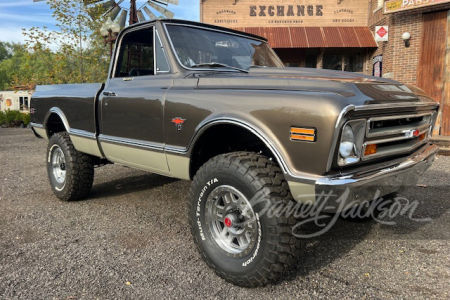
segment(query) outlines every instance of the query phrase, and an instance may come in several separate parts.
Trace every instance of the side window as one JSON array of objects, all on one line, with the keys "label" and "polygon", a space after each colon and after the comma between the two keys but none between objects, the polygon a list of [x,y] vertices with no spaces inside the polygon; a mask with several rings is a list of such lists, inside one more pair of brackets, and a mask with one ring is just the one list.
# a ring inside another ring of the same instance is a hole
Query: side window
[{"label": "side window", "polygon": [[133,77],[150,75],[154,75],[154,62],[153,31],[153,27],[151,27],[127,33],[122,39],[120,47],[120,51],[116,66],[115,75],[114,77]]},{"label": "side window", "polygon": [[22,111],[26,111],[29,110],[29,101],[28,97],[19,97],[20,110]]},{"label": "side window", "polygon": [[160,40],[159,35],[157,35],[155,41],[156,39],[156,63],[157,69],[156,67],[157,74],[160,73],[166,73],[170,70],[166,56],[162,47],[161,41]]}]

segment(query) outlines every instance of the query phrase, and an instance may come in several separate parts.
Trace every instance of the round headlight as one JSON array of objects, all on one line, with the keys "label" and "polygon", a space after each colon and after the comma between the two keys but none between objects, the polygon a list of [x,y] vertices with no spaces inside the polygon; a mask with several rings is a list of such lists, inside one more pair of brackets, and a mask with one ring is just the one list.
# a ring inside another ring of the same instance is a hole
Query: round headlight
[{"label": "round headlight", "polygon": [[339,152],[340,154],[344,159],[350,156],[354,148],[354,142],[355,142],[354,138],[354,134],[352,129],[350,125],[346,125],[343,129],[340,147],[339,148]]}]

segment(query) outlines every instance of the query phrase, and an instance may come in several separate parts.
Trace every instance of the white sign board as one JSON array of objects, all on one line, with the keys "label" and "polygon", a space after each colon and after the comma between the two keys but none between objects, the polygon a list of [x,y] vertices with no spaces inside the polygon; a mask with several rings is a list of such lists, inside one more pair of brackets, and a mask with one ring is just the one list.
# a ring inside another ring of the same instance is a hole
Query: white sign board
[{"label": "white sign board", "polygon": [[388,41],[388,26],[376,26],[375,29],[375,41]]}]

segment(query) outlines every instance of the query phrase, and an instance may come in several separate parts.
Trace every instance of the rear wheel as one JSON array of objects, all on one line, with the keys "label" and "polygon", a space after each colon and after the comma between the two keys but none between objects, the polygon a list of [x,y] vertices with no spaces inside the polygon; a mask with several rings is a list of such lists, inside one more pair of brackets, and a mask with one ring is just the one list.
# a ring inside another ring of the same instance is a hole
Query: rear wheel
[{"label": "rear wheel", "polygon": [[92,187],[94,175],[94,160],[92,156],[77,151],[74,147],[67,132],[61,132],[53,135],[49,141],[47,156],[47,171],[51,187],[55,195],[61,200],[68,201],[82,199],[88,195]]},{"label": "rear wheel", "polygon": [[202,166],[196,175],[190,190],[189,215],[192,235],[202,257],[205,261],[219,276],[232,283],[247,287],[261,286],[279,278],[285,270],[291,266],[300,253],[301,243],[294,235],[296,221],[292,216],[288,217],[284,214],[272,214],[267,211],[268,207],[283,209],[291,200],[288,186],[281,171],[277,165],[266,157],[252,152],[235,152],[233,153],[216,156]]}]

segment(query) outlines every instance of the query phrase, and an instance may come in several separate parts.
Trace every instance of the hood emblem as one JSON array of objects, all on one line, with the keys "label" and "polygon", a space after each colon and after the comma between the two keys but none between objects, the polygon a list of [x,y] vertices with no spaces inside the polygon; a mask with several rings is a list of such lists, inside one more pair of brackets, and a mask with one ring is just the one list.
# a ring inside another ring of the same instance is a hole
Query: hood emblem
[{"label": "hood emblem", "polygon": [[181,117],[175,117],[177,118],[172,118],[172,121],[171,122],[175,124],[175,128],[179,131],[181,131],[183,123],[184,123],[186,119],[182,119]]}]

